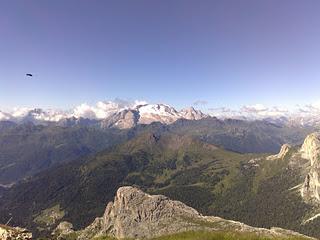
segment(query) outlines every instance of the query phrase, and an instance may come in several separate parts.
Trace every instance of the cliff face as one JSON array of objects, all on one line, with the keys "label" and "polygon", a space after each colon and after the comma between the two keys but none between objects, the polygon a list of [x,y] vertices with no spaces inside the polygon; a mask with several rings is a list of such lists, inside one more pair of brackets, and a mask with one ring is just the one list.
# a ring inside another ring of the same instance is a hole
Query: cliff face
[{"label": "cliff face", "polygon": [[123,187],[118,190],[114,202],[108,204],[103,217],[104,227],[104,231],[108,232],[112,235],[118,238],[133,237],[138,237],[142,235],[147,236],[145,237],[151,236],[156,232],[162,234],[169,230],[171,233],[188,227],[189,223],[179,222],[173,220],[181,217],[193,219],[199,218],[200,214],[192,208],[187,206],[181,202],[169,200],[167,197],[160,195],[153,195],[155,196],[148,195],[137,189],[130,187]]},{"label": "cliff face", "polygon": [[302,157],[309,159],[310,159],[312,167],[314,165],[319,165],[320,146],[320,133],[312,133],[306,137],[303,144],[301,148]]},{"label": "cliff face", "polygon": [[310,160],[310,169],[305,179],[305,181],[301,190],[301,195],[306,199],[314,199],[318,201],[320,201],[320,180],[319,176],[320,170],[320,134],[318,133],[313,133],[309,135],[308,135],[303,144],[301,148],[301,153],[303,158]]},{"label": "cliff face", "polygon": [[[132,238],[149,237],[166,234],[170,231],[172,233],[187,229],[193,225],[185,221],[178,220],[181,218],[198,219],[201,215],[196,210],[178,201],[173,201],[162,195],[149,195],[133,187],[121,187],[118,190],[114,199],[114,202],[110,202],[107,206],[104,214],[102,218],[96,219],[93,225],[89,226],[89,232],[98,227],[101,234],[105,233],[117,238]],[[86,239],[85,235],[82,239]]]},{"label": "cliff face", "polygon": [[123,238],[138,239],[146,239],[158,236],[193,230],[208,231],[218,231],[249,232],[260,236],[277,237],[284,237],[297,236],[307,238],[307,237],[295,232],[277,228],[268,229],[252,227],[239,222],[227,220],[218,217],[208,216],[203,216],[194,209],[178,201],[173,201],[162,195],[149,195],[134,187],[120,187],[117,192],[113,202],[110,202],[107,206],[103,217],[97,219],[89,226],[85,229],[81,231],[78,239],[84,240],[99,236],[108,235],[119,239]]},{"label": "cliff face", "polygon": [[102,128],[106,128],[115,127],[121,129],[126,129],[131,128],[137,125],[138,122],[140,117],[138,112],[133,110],[123,110],[123,111],[116,113],[107,118],[101,122],[101,126]]}]

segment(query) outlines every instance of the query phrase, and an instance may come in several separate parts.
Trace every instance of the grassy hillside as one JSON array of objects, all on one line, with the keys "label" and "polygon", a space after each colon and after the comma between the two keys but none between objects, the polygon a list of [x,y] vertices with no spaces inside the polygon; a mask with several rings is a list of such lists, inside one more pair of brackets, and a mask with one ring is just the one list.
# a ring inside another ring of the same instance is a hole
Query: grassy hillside
[{"label": "grassy hillside", "polygon": [[[259,236],[255,234],[249,233],[234,232],[204,231],[188,231],[190,232],[185,232],[169,235],[153,238],[150,240],[305,240],[309,238],[301,237],[288,237],[284,238],[276,237],[271,237]],[[97,237],[90,240],[117,240],[111,237],[106,236]],[[72,234],[64,240],[76,240],[76,234]],[[44,238],[40,238],[37,240],[47,240]],[[134,240],[132,239],[123,239],[126,240]]]},{"label": "grassy hillside", "polygon": [[[202,204],[206,199],[210,203],[214,199],[214,195],[210,188],[235,171],[240,162],[245,156],[240,154],[228,152],[191,138],[168,134],[159,135],[151,133],[146,133],[141,136],[116,147],[109,151],[102,152],[92,157],[84,159],[76,164],[73,162],[42,173],[30,180],[24,182],[10,189],[0,200],[0,214],[4,222],[8,217],[9,210],[13,215],[15,223],[20,225],[26,223],[34,223],[45,210],[60,205],[59,213],[63,210],[64,214],[61,219],[65,219],[74,223],[76,227],[82,227],[87,225],[97,216],[102,215],[107,202],[111,200],[118,187],[124,185],[137,185],[151,192],[158,190],[164,191],[176,186],[184,186],[184,191],[196,191],[207,196],[202,201],[200,198],[192,199],[191,205],[201,208],[204,213],[208,210],[208,204]],[[47,223],[43,222],[43,228]],[[46,219],[44,216],[39,219]],[[182,193],[181,197],[186,195]]]},{"label": "grassy hillside", "polygon": [[282,240],[304,240],[308,238],[299,237],[277,238],[258,236],[254,234],[247,233],[231,232],[183,232],[185,233],[180,233],[172,235],[155,238],[152,240],[269,240],[273,239]]},{"label": "grassy hillside", "polygon": [[177,121],[169,126],[170,131],[175,133],[197,137],[201,140],[224,148],[228,150],[244,153],[252,152],[256,153],[277,152],[283,143],[289,143],[294,145],[301,144],[305,137],[310,133],[317,130],[313,127],[303,127],[278,125],[264,121],[247,121],[231,119],[221,120],[214,117],[207,118],[195,121],[181,119]]},{"label": "grassy hillside", "polygon": [[313,212],[312,208],[303,202],[297,191],[290,189],[303,181],[304,177],[299,165],[293,167],[289,164],[292,152],[283,160],[266,161],[265,154],[242,154],[226,151],[215,146],[190,137],[165,132],[161,134],[157,131],[147,131],[134,139],[90,157],[58,167],[40,174],[33,178],[13,187],[0,198],[0,215],[2,223],[7,220],[11,212],[14,218],[13,223],[42,231],[54,227],[59,221],[64,220],[72,222],[77,229],[88,225],[94,218],[103,214],[107,202],[112,200],[117,188],[124,185],[134,185],[149,193],[156,194],[163,194],[173,199],[179,200],[207,215],[215,215],[244,222],[250,225],[265,227],[278,226],[318,236],[316,221],[306,225],[300,225],[307,214]]},{"label": "grassy hillside", "polygon": [[62,163],[69,162],[79,158],[93,154],[104,149],[127,139],[127,135],[126,131],[121,131],[113,129],[103,131],[90,127],[70,127],[48,126],[35,125],[29,123],[20,125],[14,125],[1,130],[0,135],[0,184],[6,184],[20,180]]}]

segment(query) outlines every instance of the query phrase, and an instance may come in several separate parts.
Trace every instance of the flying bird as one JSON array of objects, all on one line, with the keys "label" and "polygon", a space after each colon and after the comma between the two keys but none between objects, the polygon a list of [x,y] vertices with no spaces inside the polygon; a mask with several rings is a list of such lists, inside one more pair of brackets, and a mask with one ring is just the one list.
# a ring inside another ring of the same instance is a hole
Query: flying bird
[{"label": "flying bird", "polygon": [[26,76],[29,77],[33,77],[33,74],[29,73],[27,73]]}]

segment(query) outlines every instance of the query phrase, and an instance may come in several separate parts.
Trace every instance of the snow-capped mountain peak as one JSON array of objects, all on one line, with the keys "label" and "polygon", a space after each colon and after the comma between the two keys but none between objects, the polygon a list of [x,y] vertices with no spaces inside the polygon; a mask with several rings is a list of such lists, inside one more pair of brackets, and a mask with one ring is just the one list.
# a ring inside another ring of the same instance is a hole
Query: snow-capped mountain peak
[{"label": "snow-capped mountain peak", "polygon": [[138,124],[149,124],[153,122],[160,122],[164,124],[171,124],[179,119],[198,120],[209,116],[202,113],[202,112],[191,107],[192,108],[185,109],[179,112],[174,108],[168,105],[164,104],[144,104],[136,106],[134,109],[128,109],[122,110],[112,115],[104,120],[101,125],[104,127],[116,126],[119,128],[127,128],[132,127]]},{"label": "snow-capped mountain peak", "polygon": [[145,114],[154,114],[164,116],[178,116],[178,112],[172,107],[168,105],[164,104],[143,104],[145,105],[140,105],[136,107],[140,114],[144,115]]},{"label": "snow-capped mountain peak", "polygon": [[117,99],[113,101],[102,101],[98,102],[94,105],[84,104],[79,105],[72,109],[68,110],[62,110],[34,108],[15,108],[10,112],[0,111],[0,121],[12,121],[17,123],[30,122],[37,124],[47,124],[51,123],[66,126],[76,125],[80,124],[85,125],[97,124],[99,122],[104,122],[103,126],[109,126],[121,128],[126,128],[140,124],[148,124],[154,122],[160,122],[164,124],[170,124],[180,119],[197,120],[212,116],[223,119],[228,118],[246,120],[250,121],[257,120],[265,121],[279,125],[310,126],[320,126],[320,107],[312,105],[307,105],[294,110],[289,110],[284,108],[274,107],[269,108],[260,104],[245,106],[237,110],[233,110],[226,108],[208,109],[212,113],[208,115],[192,107],[186,108],[178,111],[173,107],[169,105],[160,103],[158,104],[149,104],[143,101],[136,101],[132,102]]},{"label": "snow-capped mountain peak", "polygon": [[204,118],[209,116],[203,113],[199,110],[194,109],[193,107],[188,107],[190,108],[182,109],[179,113],[180,117],[185,119],[194,120],[198,120]]},{"label": "snow-capped mountain peak", "polygon": [[175,121],[180,118],[179,113],[172,107],[168,105],[162,104],[144,104],[146,105],[142,105],[135,107],[138,112],[140,117],[139,122],[139,123],[148,124],[152,122],[158,121],[167,124],[171,123]]},{"label": "snow-capped mountain peak", "polygon": [[[174,107],[164,104],[147,104],[146,102],[140,101],[131,102],[120,100],[114,101],[101,101],[94,105],[93,106],[85,103],[75,107],[74,109],[66,111],[49,109],[48,111],[40,108],[16,108],[12,111],[8,113],[4,112],[0,112],[0,121],[9,120],[19,123],[20,122],[32,122],[36,124],[45,124],[53,122],[59,122],[60,125],[67,126],[82,123],[94,124],[98,121],[102,121],[101,125],[110,127],[110,126],[122,128],[126,128],[131,127],[137,124],[148,124],[154,122],[160,122],[166,124],[172,123],[181,118],[193,120],[197,120],[207,116],[200,111],[193,108],[185,109],[181,111],[177,111]],[[87,119],[91,121],[85,121],[82,119]]]}]

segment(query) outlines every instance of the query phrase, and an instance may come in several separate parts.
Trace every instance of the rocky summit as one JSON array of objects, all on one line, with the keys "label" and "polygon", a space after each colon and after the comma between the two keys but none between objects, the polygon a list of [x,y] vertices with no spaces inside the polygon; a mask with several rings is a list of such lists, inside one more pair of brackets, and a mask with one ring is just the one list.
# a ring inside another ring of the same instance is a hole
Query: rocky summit
[{"label": "rocky summit", "polygon": [[162,104],[146,104],[137,106],[133,109],[124,109],[114,113],[102,120],[100,124],[102,128],[109,128],[128,129],[134,127],[138,124],[149,124],[153,122],[159,122],[165,124],[171,124],[179,119],[194,120],[198,120],[203,119],[209,116],[205,114],[198,110],[197,110],[192,107],[188,108],[178,111],[172,107]]},{"label": "rocky summit", "polygon": [[305,140],[301,148],[301,153],[303,158],[310,160],[310,168],[309,172],[306,177],[302,188],[301,191],[302,196],[306,199],[310,199],[318,201],[320,201],[320,178],[319,174],[320,168],[320,134],[318,133],[313,133],[309,135],[308,135]]},{"label": "rocky summit", "polygon": [[80,232],[78,239],[83,240],[105,235],[121,239],[125,238],[136,239],[146,239],[180,232],[191,231],[229,231],[256,234],[260,236],[272,238],[285,237],[294,237],[309,238],[296,232],[278,228],[273,228],[269,229],[252,227],[242,223],[223,219],[219,217],[207,216],[202,215],[194,209],[178,201],[174,201],[162,195],[149,195],[138,189],[133,187],[126,186],[119,188],[113,202],[108,203],[104,214],[101,218],[96,218],[92,224]]}]

